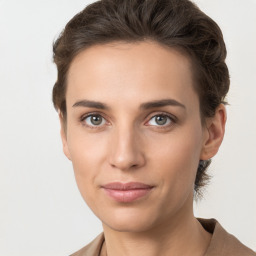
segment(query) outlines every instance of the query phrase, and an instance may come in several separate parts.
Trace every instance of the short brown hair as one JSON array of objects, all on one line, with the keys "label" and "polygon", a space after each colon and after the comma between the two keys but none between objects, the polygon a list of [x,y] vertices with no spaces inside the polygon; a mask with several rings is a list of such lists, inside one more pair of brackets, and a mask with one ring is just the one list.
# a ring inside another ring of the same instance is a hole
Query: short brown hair
[{"label": "short brown hair", "polygon": [[[201,117],[202,121],[206,118],[214,115],[217,107],[222,103],[226,104],[225,97],[229,89],[229,72],[225,62],[226,54],[226,49],[221,30],[217,24],[194,4],[188,0],[100,0],[89,5],[70,20],[63,31],[53,45],[53,59],[57,66],[58,73],[58,77],[53,89],[53,102],[56,109],[60,110],[65,120],[66,118],[66,99],[67,75],[71,63],[75,56],[85,49],[93,45],[100,44],[104,44],[115,41],[134,42],[138,42],[148,40],[154,41],[164,46],[176,49],[189,57],[192,63],[192,71],[195,81],[195,89],[199,96]],[[199,163],[194,189],[198,195],[201,189],[207,182],[209,178],[205,171],[212,160],[206,160]]]}]

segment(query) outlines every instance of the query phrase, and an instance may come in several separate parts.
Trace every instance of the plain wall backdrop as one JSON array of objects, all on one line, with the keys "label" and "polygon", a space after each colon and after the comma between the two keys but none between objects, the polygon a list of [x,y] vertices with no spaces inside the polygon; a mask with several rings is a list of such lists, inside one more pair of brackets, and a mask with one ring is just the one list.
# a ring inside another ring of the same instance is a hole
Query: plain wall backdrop
[{"label": "plain wall backdrop", "polygon": [[[100,222],[87,207],[80,195],[76,185],[71,164],[63,155],[59,131],[58,117],[51,103],[51,90],[56,78],[56,69],[52,62],[52,43],[68,21],[79,11],[92,1],[72,0],[37,1],[29,0],[0,0],[0,198],[0,255],[9,256],[55,256],[68,255],[91,241],[102,229]],[[213,217],[219,220],[226,230],[233,234],[246,245],[256,250],[256,169],[255,165],[256,151],[256,0],[196,0],[199,7],[217,22],[222,29],[228,50],[227,62],[230,70],[231,84],[228,100],[231,105],[227,107],[228,117],[225,140],[209,171],[213,177],[203,200],[195,204],[195,215],[205,218]]]}]

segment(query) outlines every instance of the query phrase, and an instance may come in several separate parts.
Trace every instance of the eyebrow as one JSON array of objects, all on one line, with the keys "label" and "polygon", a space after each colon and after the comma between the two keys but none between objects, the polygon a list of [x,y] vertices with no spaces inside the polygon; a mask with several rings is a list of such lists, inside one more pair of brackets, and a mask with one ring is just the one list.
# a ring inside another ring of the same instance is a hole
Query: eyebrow
[{"label": "eyebrow", "polygon": [[[185,105],[173,99],[161,99],[163,100],[158,100],[142,103],[139,108],[143,110],[147,110],[148,109],[161,107],[168,106],[177,106],[186,109]],[[79,101],[74,104],[73,103],[73,107],[83,107],[94,108],[104,110],[109,110],[110,108],[110,107],[103,103],[96,101],[86,100],[83,100]]]},{"label": "eyebrow", "polygon": [[87,100],[82,100],[77,102],[72,106],[75,107],[86,107],[99,109],[106,110],[110,109],[107,105],[100,102]]},{"label": "eyebrow", "polygon": [[159,100],[143,103],[140,105],[140,109],[144,109],[144,110],[152,108],[162,107],[167,106],[176,106],[181,107],[185,109],[186,109],[185,105],[184,105],[181,103],[173,99],[161,99],[163,100]]}]

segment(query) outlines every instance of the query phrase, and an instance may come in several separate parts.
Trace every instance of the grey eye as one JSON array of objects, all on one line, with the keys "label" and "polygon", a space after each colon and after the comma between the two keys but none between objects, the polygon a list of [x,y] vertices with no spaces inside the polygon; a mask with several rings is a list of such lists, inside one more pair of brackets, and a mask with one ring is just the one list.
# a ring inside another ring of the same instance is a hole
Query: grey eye
[{"label": "grey eye", "polygon": [[155,116],[154,116],[150,119],[149,124],[153,126],[160,126],[169,125],[172,121],[172,120],[169,116],[165,115],[157,115]]},{"label": "grey eye", "polygon": [[90,120],[93,125],[100,125],[102,121],[102,117],[100,116],[92,116],[91,115]]},{"label": "grey eye", "polygon": [[85,121],[87,125],[92,126],[100,126],[105,124],[106,122],[106,121],[102,116],[98,115],[90,115],[88,116],[84,119],[84,123]]},{"label": "grey eye", "polygon": [[162,125],[166,124],[167,120],[168,121],[166,116],[156,116],[155,119],[156,123],[160,125]]}]

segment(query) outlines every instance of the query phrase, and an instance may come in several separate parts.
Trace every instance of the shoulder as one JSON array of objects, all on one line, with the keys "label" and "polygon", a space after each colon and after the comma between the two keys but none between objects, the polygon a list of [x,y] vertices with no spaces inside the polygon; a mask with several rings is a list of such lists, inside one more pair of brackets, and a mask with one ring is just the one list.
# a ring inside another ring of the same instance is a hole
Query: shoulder
[{"label": "shoulder", "polygon": [[235,256],[256,256],[255,252],[244,245],[234,236],[226,231],[217,220],[213,219],[202,219],[198,218],[198,220],[201,224],[208,232],[212,233],[212,238],[209,246],[205,255],[206,256],[212,256],[216,255],[220,256],[224,255],[226,256],[230,255]]},{"label": "shoulder", "polygon": [[102,232],[101,234],[97,236],[94,240],[84,247],[82,248],[78,251],[70,255],[71,256],[98,256],[100,252],[104,241],[104,236]]}]

